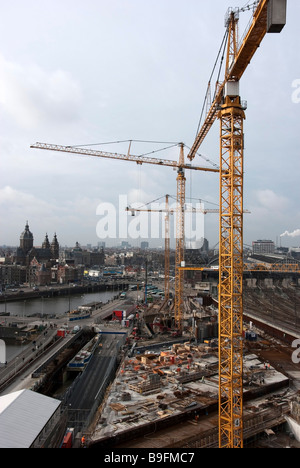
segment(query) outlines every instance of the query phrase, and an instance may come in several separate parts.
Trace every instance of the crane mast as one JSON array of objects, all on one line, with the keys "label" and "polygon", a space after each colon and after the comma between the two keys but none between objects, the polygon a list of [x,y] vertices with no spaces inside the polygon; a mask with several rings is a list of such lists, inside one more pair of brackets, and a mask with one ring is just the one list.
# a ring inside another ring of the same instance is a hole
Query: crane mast
[{"label": "crane mast", "polygon": [[261,0],[255,4],[256,8],[250,25],[243,38],[240,46],[238,46],[238,27],[239,9],[229,9],[226,19],[228,42],[225,75],[224,81],[218,86],[214,101],[187,157],[192,160],[216,119],[220,120],[220,176],[219,254],[219,417],[219,448],[243,448],[243,352],[242,337],[243,315],[243,177],[244,146],[243,125],[245,115],[239,92],[239,81],[264,37],[267,32],[280,32],[286,23],[286,0]]},{"label": "crane mast", "polygon": [[167,193],[166,198],[165,205],[166,209],[165,218],[165,269],[164,274],[165,300],[168,301],[170,296],[170,223],[169,202],[169,196]]},{"label": "crane mast", "polygon": [[241,104],[239,96],[226,96],[225,101],[219,114],[221,147],[220,199],[219,236],[219,386],[219,422],[220,426],[219,443],[221,447],[242,447],[243,443],[242,433],[243,409],[243,388],[242,384],[243,374],[243,352],[242,348],[243,314],[243,121],[245,117]]},{"label": "crane mast", "polygon": [[170,294],[170,214],[174,213],[169,207],[169,196],[168,193],[165,197],[165,209],[161,210],[162,209],[154,210],[156,209],[138,208],[133,208],[127,207],[125,211],[130,211],[133,216],[135,212],[165,212],[165,249],[164,272],[164,282],[165,300],[169,300]]},{"label": "crane mast", "polygon": [[[182,322],[183,300],[183,283],[184,273],[180,268],[184,260],[185,230],[185,217],[184,213],[185,197],[185,190],[186,178],[183,169],[181,166],[178,171],[177,180],[177,198],[176,221],[176,242],[175,265],[175,293],[174,314],[175,326],[180,334],[182,331]],[[181,145],[180,152],[179,163],[182,167],[184,165],[184,154],[183,145]]]}]

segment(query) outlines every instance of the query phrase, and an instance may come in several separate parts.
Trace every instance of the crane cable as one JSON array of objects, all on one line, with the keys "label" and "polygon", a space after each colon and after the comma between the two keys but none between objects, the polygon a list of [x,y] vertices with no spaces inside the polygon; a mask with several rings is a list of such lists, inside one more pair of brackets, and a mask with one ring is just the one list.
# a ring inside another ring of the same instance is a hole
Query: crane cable
[{"label": "crane cable", "polygon": [[167,144],[174,145],[174,146],[179,144],[179,142],[170,142],[160,141],[142,140],[129,139],[125,140],[120,140],[104,142],[96,143],[85,144],[77,145],[73,145],[69,146],[72,148],[72,147],[76,148],[90,146],[99,146],[108,144],[127,143],[131,142],[146,143],[163,144]]},{"label": "crane cable", "polygon": [[[218,84],[220,76],[225,54],[225,50],[228,38],[228,30],[226,27],[226,31],[223,37],[223,39],[216,59],[209,79],[207,88],[199,120],[197,129],[196,136],[198,135],[204,112],[205,107],[210,90],[210,86],[212,78],[214,73],[221,53],[222,47],[223,47],[222,57],[221,58],[217,81]],[[242,7],[238,9],[238,12],[242,12],[249,11],[252,7],[253,9],[259,4],[259,0],[254,1],[253,3],[249,4],[251,0],[248,0],[246,4]],[[215,100],[217,88],[215,88],[214,96],[213,101]]]},{"label": "crane cable", "polygon": [[224,58],[224,53],[227,42],[228,36],[228,31],[226,28],[226,31],[223,37],[220,48],[219,49],[218,54],[213,67],[208,83],[207,89],[204,100],[197,129],[196,136],[198,135],[203,115],[209,91],[211,81],[215,71],[222,49],[223,47],[223,51],[222,55],[220,68],[219,72],[218,77],[219,78],[221,68]]},{"label": "crane cable", "polygon": [[[197,152],[195,153],[207,162],[209,163],[217,169],[219,169],[219,167],[216,163],[212,161],[207,157],[204,155]],[[189,150],[191,150],[191,148],[186,145],[183,145]]]},{"label": "crane cable", "polygon": [[156,150],[154,150],[150,152],[144,153],[140,155],[137,156],[140,157],[141,157],[152,154],[162,151],[172,148],[176,146],[178,146],[178,144],[173,144],[170,146],[166,147]]}]

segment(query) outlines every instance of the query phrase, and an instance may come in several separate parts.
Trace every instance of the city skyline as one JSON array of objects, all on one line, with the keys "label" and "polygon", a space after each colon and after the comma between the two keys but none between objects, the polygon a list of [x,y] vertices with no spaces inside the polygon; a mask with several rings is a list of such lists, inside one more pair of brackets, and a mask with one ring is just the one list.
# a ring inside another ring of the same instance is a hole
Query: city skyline
[{"label": "city skyline", "polygon": [[[144,204],[166,194],[176,194],[176,172],[166,168],[47,152],[29,148],[37,141],[68,145],[81,145],[122,141],[118,143],[95,146],[99,149],[127,154],[130,139],[152,141],[131,143],[131,153],[139,155],[149,153],[170,145],[153,142],[184,142],[189,148],[194,140],[208,79],[224,33],[224,15],[231,4],[220,0],[208,3],[192,0],[186,5],[178,0],[160,2],[107,0],[81,2],[65,0],[47,5],[17,0],[13,4],[3,3],[0,8],[2,20],[0,62],[1,181],[0,190],[0,245],[18,244],[19,227],[28,219],[40,240],[53,225],[62,245],[75,245],[76,241],[95,244],[100,240],[116,243],[116,239],[102,239],[97,236],[98,206],[109,202],[118,210],[119,196],[126,196],[129,203]],[[300,52],[297,43],[300,2],[288,2],[287,26],[280,35],[267,35],[240,82],[241,97],[248,102],[245,125],[245,167],[244,208],[251,212],[244,217],[244,242],[249,245],[255,239],[270,238],[288,247],[300,246],[300,235],[293,236],[284,233],[298,233],[300,226],[299,191],[298,177],[300,166],[298,151],[299,144],[300,82],[299,70]],[[205,201],[205,208],[215,208],[219,203],[219,175],[186,172],[186,197]],[[203,156],[192,162],[199,165],[219,164],[219,126],[217,121],[200,150]],[[218,214],[205,217],[205,235],[212,245],[218,242]],[[173,146],[156,156],[178,161],[179,147]],[[240,14],[240,35],[250,19],[250,11]],[[246,0],[237,0],[233,6],[244,7]]]},{"label": "city skyline", "polygon": [[[151,238],[142,238],[132,239],[133,245],[129,242],[131,238],[123,239],[114,239],[114,241],[105,240],[105,241],[98,240],[97,243],[90,242],[84,243],[80,242],[80,239],[75,242],[74,245],[66,244],[59,244],[61,249],[65,248],[70,249],[77,247],[89,248],[93,249],[98,248],[116,248],[133,249],[137,248],[146,249],[164,249],[164,244],[152,246],[151,242]],[[290,232],[287,231],[274,239],[268,239],[264,237],[260,239],[253,239],[251,244],[244,244],[244,246],[250,248],[256,242],[273,242],[275,248],[286,247],[283,240],[285,236],[296,238],[299,232]],[[31,232],[30,225],[27,219],[25,226],[25,231],[27,228],[32,236],[32,241],[35,247],[41,247],[47,238],[48,241],[48,231],[46,231],[42,239],[36,243],[34,232]],[[20,231],[18,236],[18,241],[14,244],[0,244],[0,248],[17,248],[24,233]],[[204,238],[208,243],[210,249],[218,249],[218,245],[211,245],[208,238]],[[169,247],[175,250],[175,237],[171,238],[174,244]],[[53,240],[58,237],[55,228],[53,231]],[[193,247],[186,242],[186,248],[198,249],[198,247]],[[289,248],[300,248],[299,245],[294,245]]]}]

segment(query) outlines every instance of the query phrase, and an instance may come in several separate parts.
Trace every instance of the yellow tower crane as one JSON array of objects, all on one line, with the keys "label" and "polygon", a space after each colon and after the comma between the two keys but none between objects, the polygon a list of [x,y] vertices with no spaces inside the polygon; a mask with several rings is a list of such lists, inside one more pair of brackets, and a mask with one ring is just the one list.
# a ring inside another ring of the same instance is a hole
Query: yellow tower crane
[{"label": "yellow tower crane", "polygon": [[136,208],[126,207],[126,211],[130,212],[134,216],[136,212],[155,212],[160,213],[165,212],[165,249],[164,270],[164,281],[165,301],[169,300],[170,292],[170,228],[169,230],[170,222],[170,216],[175,210],[169,208],[169,196],[168,193],[165,197],[165,209]]},{"label": "yellow tower crane", "polygon": [[165,206],[166,211],[165,216],[165,275],[164,279],[165,291],[165,300],[168,301],[170,296],[170,222],[169,201],[169,196],[167,193],[166,197]]},{"label": "yellow tower crane", "polygon": [[239,47],[237,30],[239,14],[243,9],[229,9],[226,19],[228,41],[225,80],[217,85],[215,97],[188,156],[192,160],[217,117],[220,121],[220,197],[219,240],[219,448],[243,448],[243,360],[242,337],[243,303],[242,295],[243,263],[243,157],[244,142],[243,123],[245,116],[245,110],[239,95],[239,81],[267,32],[280,32],[286,23],[286,0],[260,0],[253,4],[254,11],[252,20]]},{"label": "yellow tower crane", "polygon": [[[182,326],[183,298],[183,282],[184,274],[179,268],[184,260],[185,229],[185,218],[184,214],[185,196],[185,188],[186,180],[183,167],[178,170],[177,181],[177,200],[176,223],[176,232],[175,269],[175,290],[174,315],[175,327],[181,335],[182,330]],[[179,163],[183,166],[184,160],[184,152],[183,145],[181,145],[180,152]]]},{"label": "yellow tower crane", "polygon": [[183,274],[179,268],[184,258],[184,214],[185,192],[185,178],[184,169],[216,173],[220,172],[218,168],[214,168],[194,166],[190,164],[186,164],[184,160],[184,144],[180,142],[180,156],[178,162],[172,160],[153,158],[145,156],[135,156],[130,154],[130,145],[127,155],[117,153],[113,153],[73,146],[66,146],[42,143],[31,144],[31,148],[77,154],[84,156],[90,156],[134,162],[140,165],[144,163],[176,168],[178,172],[177,179],[177,202],[176,239],[175,279],[175,304],[174,308],[175,319],[175,323],[179,331],[181,330],[181,319],[183,298]]},{"label": "yellow tower crane", "polygon": [[[180,232],[184,234],[184,216],[186,212],[194,213],[199,212],[204,214],[213,213],[219,213],[219,209],[200,209],[186,208],[185,205],[179,205],[178,202],[181,198],[177,196],[177,208],[169,208],[169,195],[166,194],[165,209],[135,208],[128,207],[125,209],[133,214],[136,212],[156,212],[160,213],[165,212],[165,299],[168,300],[170,292],[170,242],[169,219],[170,214],[177,213],[179,209],[183,216],[178,217],[177,222],[181,223],[181,227]],[[180,332],[182,332],[182,314],[183,292],[183,275],[178,276],[177,281],[181,283],[177,289],[177,293],[175,293],[175,302],[177,296],[181,295],[177,302],[177,315],[175,316],[175,321],[176,329]],[[178,263],[178,257],[176,254],[175,265],[175,275],[177,270],[180,273],[188,268],[182,267],[182,263],[184,260],[184,237],[183,239],[183,245],[180,244],[181,253],[180,258],[180,263]],[[177,243],[175,248],[178,248],[179,243]],[[180,192],[180,188],[178,188],[178,192]],[[176,228],[176,232],[180,230]]]},{"label": "yellow tower crane", "polygon": [[[180,335],[182,332],[183,297],[184,277],[184,272],[181,267],[184,261],[185,231],[185,191],[186,181],[184,169],[185,168],[184,155],[184,145],[180,143],[180,149],[179,166],[177,178],[177,198],[176,221],[176,239],[175,262],[175,290],[174,313],[175,326]],[[205,212],[207,213],[210,210],[206,210]]]}]

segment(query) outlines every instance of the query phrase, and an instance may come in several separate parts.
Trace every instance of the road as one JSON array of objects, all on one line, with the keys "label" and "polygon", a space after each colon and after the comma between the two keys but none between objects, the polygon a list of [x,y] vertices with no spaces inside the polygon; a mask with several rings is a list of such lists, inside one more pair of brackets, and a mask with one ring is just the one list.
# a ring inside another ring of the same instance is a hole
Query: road
[{"label": "road", "polygon": [[101,343],[95,351],[92,358],[87,367],[76,382],[76,385],[67,399],[66,403],[69,408],[79,410],[90,410],[92,407],[95,401],[107,382],[110,372],[114,370],[119,347],[122,343],[123,335],[116,334],[111,334],[107,335],[103,335]]}]

